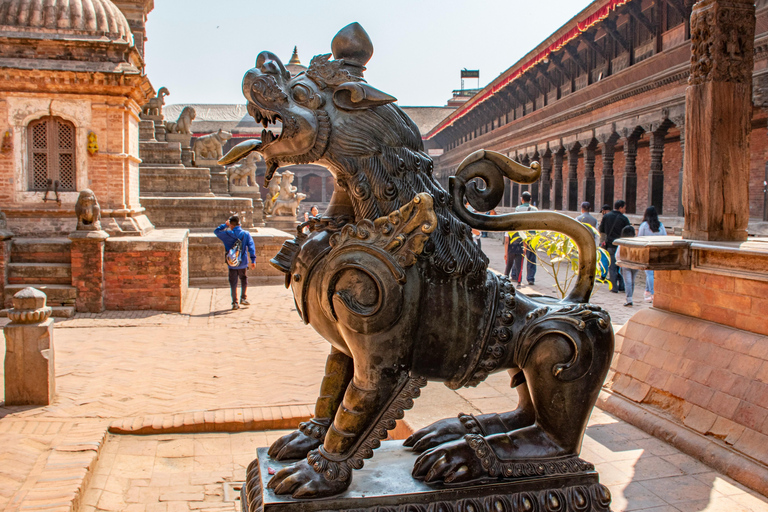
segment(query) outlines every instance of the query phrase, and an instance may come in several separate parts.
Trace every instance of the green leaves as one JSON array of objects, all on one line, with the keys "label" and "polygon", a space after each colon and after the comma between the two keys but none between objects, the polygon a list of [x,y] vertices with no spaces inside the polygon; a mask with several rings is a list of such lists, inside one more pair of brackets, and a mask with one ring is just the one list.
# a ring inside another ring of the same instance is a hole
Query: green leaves
[{"label": "green leaves", "polygon": [[[553,277],[556,287],[561,298],[565,297],[572,282],[578,275],[579,265],[578,248],[572,239],[561,233],[550,231],[529,231],[520,233],[524,235],[524,241],[531,250],[537,253],[539,265],[549,274]],[[598,264],[595,270],[595,280],[599,283],[610,283],[607,278],[609,257],[608,252],[597,246],[597,260]],[[599,240],[598,231],[591,226],[587,226]],[[601,276],[606,276],[605,280]]]}]

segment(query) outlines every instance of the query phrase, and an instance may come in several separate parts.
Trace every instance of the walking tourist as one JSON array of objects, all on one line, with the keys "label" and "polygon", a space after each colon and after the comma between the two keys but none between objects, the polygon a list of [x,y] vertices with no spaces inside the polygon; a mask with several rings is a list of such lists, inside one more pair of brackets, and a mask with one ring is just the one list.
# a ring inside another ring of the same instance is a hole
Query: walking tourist
[{"label": "walking tourist", "polygon": [[[659,220],[658,215],[654,206],[649,206],[645,211],[643,221],[639,227],[638,236],[666,236],[667,234],[665,227]],[[646,280],[646,285],[644,295],[645,302],[652,302],[654,294],[654,274],[653,270],[645,270]]]},{"label": "walking tourist", "polygon": [[597,219],[589,213],[591,206],[589,202],[586,201],[581,204],[581,214],[575,219],[584,224],[590,225],[597,230]]},{"label": "walking tourist", "polygon": [[[239,309],[240,305],[246,306],[250,305],[247,299],[247,268],[255,269],[255,245],[250,233],[241,228],[238,216],[232,216],[226,222],[215,229],[214,233],[223,243],[225,247],[225,258],[228,266],[233,310]],[[237,288],[238,278],[241,283],[241,291],[239,305],[237,298]],[[251,265],[247,263],[250,256]]]},{"label": "walking tourist", "polygon": [[601,243],[602,247],[607,250],[610,256],[609,277],[612,293],[618,293],[625,290],[625,284],[618,271],[616,264],[616,252],[617,246],[614,245],[614,241],[621,237],[622,230],[631,224],[628,219],[624,214],[626,211],[626,203],[622,200],[617,200],[614,205],[614,209],[603,215],[598,230],[600,233],[605,235],[605,239]]},{"label": "walking tourist", "polygon": [[[633,300],[634,284],[636,279],[637,269],[622,267],[622,271],[626,292],[626,301],[624,305],[626,307],[633,307]],[[621,232],[621,238],[630,238],[635,236],[635,229],[630,225],[626,225]],[[620,259],[620,247],[617,247],[615,254],[617,259]]]},{"label": "walking tourist", "polygon": [[[518,288],[522,286],[523,259],[526,263],[526,277],[529,285],[533,286],[535,283],[535,277],[537,266],[536,254],[524,241],[525,233],[519,232],[508,232],[505,236],[505,243],[507,250],[505,255],[506,267],[505,275],[510,275],[510,278],[518,283]],[[531,194],[526,191],[521,194],[521,204],[516,207],[515,212],[537,211],[536,207],[531,205]]]}]

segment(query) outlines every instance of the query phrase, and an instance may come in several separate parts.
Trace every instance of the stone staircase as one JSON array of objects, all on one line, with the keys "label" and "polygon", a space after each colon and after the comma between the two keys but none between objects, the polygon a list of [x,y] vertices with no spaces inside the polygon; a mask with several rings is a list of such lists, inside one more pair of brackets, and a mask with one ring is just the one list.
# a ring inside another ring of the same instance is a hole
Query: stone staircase
[{"label": "stone staircase", "polygon": [[48,238],[44,239],[30,238],[13,238],[10,263],[8,265],[8,282],[5,288],[4,305],[10,306],[11,299],[15,293],[27,287],[33,287],[45,292],[48,298],[47,305],[53,308],[53,317],[68,318],[74,316],[77,291],[71,284],[71,270],[70,241],[66,238]]}]

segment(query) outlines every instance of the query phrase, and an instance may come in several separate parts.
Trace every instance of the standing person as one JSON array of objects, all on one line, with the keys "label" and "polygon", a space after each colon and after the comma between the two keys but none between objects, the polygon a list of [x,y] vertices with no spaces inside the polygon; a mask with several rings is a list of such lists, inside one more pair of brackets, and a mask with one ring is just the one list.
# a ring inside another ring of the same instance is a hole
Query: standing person
[{"label": "standing person", "polygon": [[[643,221],[640,226],[638,232],[638,236],[666,236],[667,234],[665,227],[659,220],[658,215],[654,206],[650,206],[645,210]],[[646,280],[646,286],[644,294],[644,298],[645,302],[652,302],[654,293],[654,274],[653,270],[645,270]]]},{"label": "standing person", "polygon": [[581,215],[577,216],[576,220],[584,224],[588,224],[597,229],[597,219],[589,213],[591,207],[590,203],[585,201],[581,205]]},{"label": "standing person", "polygon": [[505,234],[505,275],[509,276],[512,281],[516,281],[519,289],[521,287],[522,275],[522,263],[525,251],[525,247],[523,242],[523,238],[519,232],[515,231],[511,231]]},{"label": "standing person", "polygon": [[626,210],[626,203],[622,200],[617,200],[612,211],[603,215],[598,230],[600,233],[605,235],[605,239],[602,243],[603,248],[607,250],[610,256],[609,277],[611,284],[611,293],[618,293],[625,290],[623,280],[620,276],[616,264],[616,252],[617,246],[613,244],[615,240],[621,237],[622,230],[631,223],[624,214]]},{"label": "standing person", "polygon": [[[526,262],[526,278],[529,285],[533,286],[535,283],[535,276],[537,268],[537,264],[536,253],[528,245],[523,243],[523,255]],[[528,191],[524,191],[521,195],[521,204],[516,207],[515,212],[539,211],[536,207],[531,205],[531,195]],[[513,265],[512,272],[512,276],[517,278],[518,286],[521,287],[522,275],[522,258],[514,260],[517,266]],[[522,236],[521,241],[522,244]]]},{"label": "standing person", "polygon": [[[626,301],[624,305],[626,307],[633,307],[633,300],[634,284],[636,279],[637,269],[622,267],[622,273],[624,277],[624,281],[626,290]],[[621,238],[630,238],[635,236],[635,229],[630,225],[626,225],[621,232]],[[620,247],[617,247],[615,255],[616,254],[617,259],[620,259]]]},{"label": "standing person", "polygon": [[[239,261],[237,265],[231,265],[228,256],[229,279],[232,301],[232,310],[238,310],[240,305],[246,306],[250,304],[247,299],[247,277],[246,268],[255,269],[255,245],[251,235],[248,231],[241,229],[240,222],[238,216],[232,216],[223,224],[219,226],[214,230],[214,234],[222,241],[225,247],[227,256],[238,241],[240,242]],[[239,305],[237,298],[237,288],[238,278],[241,283],[241,292]],[[248,266],[248,257],[250,257],[251,264]]]}]

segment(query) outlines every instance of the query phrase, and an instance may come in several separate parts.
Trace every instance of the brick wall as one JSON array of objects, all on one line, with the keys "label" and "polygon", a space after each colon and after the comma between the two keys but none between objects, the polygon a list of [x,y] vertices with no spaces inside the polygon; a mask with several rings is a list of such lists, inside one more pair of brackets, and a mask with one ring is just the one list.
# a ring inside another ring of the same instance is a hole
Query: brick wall
[{"label": "brick wall", "polygon": [[107,310],[156,310],[180,312],[188,289],[188,230],[158,230],[145,237],[123,237],[111,238],[107,241],[105,256],[105,305]]},{"label": "brick wall", "polygon": [[[675,420],[704,435],[718,439],[735,450],[764,463],[768,463],[768,337],[710,322],[661,310],[654,307],[635,314],[617,334],[615,353],[606,387],[632,401],[656,407]],[[657,276],[655,303],[659,296]]]},{"label": "brick wall", "polygon": [[768,336],[768,282],[749,279],[732,275],[725,275],[694,271],[655,271],[654,306],[661,309],[719,323],[728,326]]},{"label": "brick wall", "polygon": [[[14,152],[13,150],[6,153],[0,152],[0,205],[9,205],[13,203],[14,164]],[[2,97],[0,93],[0,145],[7,130],[11,132],[13,138],[11,121],[8,117],[8,109],[6,101]]]}]

